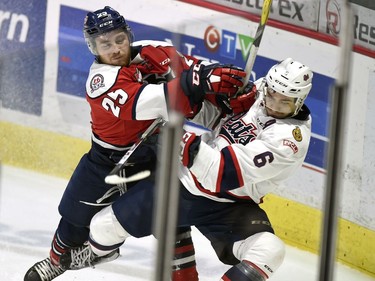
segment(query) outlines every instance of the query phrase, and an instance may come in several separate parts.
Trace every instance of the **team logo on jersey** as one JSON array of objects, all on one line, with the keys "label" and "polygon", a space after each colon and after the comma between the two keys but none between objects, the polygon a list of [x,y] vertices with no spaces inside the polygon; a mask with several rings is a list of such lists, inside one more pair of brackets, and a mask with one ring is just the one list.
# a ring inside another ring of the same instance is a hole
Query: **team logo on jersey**
[{"label": "team logo on jersey", "polygon": [[302,135],[302,133],[299,127],[296,126],[293,130],[292,132],[293,136],[296,141],[301,142],[303,138]]},{"label": "team logo on jersey", "polygon": [[257,129],[253,123],[247,124],[243,121],[242,117],[242,113],[241,115],[235,116],[228,120],[222,127],[219,135],[224,138],[230,143],[235,143],[245,145],[250,142],[254,140],[257,136],[255,131]]},{"label": "team logo on jersey", "polygon": [[90,83],[91,93],[92,93],[100,88],[105,86],[104,82],[104,78],[103,75],[99,74],[97,74],[91,79]]}]

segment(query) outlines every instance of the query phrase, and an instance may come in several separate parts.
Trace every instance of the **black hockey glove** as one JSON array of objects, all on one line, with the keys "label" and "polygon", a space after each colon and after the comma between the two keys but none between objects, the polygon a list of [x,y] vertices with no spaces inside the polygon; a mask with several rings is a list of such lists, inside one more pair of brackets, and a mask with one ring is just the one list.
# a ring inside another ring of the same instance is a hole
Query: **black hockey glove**
[{"label": "black hockey glove", "polygon": [[191,106],[198,105],[203,101],[205,94],[222,94],[229,97],[233,96],[243,84],[242,79],[246,74],[243,69],[230,65],[225,65],[216,63],[218,64],[205,65],[201,64],[193,64],[189,70],[183,71],[180,81],[182,89],[189,98]]}]

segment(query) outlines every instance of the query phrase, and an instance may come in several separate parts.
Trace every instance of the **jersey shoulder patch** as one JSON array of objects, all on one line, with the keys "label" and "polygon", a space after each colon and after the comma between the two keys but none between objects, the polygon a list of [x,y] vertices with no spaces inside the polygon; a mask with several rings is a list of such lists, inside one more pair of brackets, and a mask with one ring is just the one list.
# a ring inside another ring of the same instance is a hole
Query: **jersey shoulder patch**
[{"label": "jersey shoulder patch", "polygon": [[103,64],[94,63],[90,68],[90,72],[88,78],[86,82],[86,91],[87,95],[91,98],[96,98],[100,96],[104,93],[108,91],[115,83],[119,72],[121,68],[120,66],[114,66]]},{"label": "jersey shoulder patch", "polygon": [[303,138],[301,130],[299,126],[294,126],[296,127],[292,130],[292,134],[294,138],[297,142],[301,142]]},{"label": "jersey shoulder patch", "polygon": [[285,121],[282,123],[281,121],[275,128],[274,135],[277,135],[282,143],[282,146],[290,148],[294,154],[307,151],[309,145],[311,134],[308,124],[305,124],[305,122],[298,122],[290,123]]}]

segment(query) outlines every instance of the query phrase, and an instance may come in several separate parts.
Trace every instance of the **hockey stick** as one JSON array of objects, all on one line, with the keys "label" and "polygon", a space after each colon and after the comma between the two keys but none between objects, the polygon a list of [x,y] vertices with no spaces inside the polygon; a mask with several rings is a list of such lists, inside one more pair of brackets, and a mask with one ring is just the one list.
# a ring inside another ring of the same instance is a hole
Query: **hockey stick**
[{"label": "hockey stick", "polygon": [[120,175],[116,174],[113,175],[109,175],[105,178],[105,182],[108,184],[113,184],[117,185],[126,183],[131,182],[138,181],[148,177],[152,173],[148,170],[144,170],[132,175],[133,176],[128,177],[124,177]]},{"label": "hockey stick", "polygon": [[150,136],[154,133],[156,129],[165,124],[167,122],[162,118],[160,117],[154,120],[154,121],[141,136],[139,140],[133,144],[133,145],[125,154],[115,166],[112,170],[105,178],[105,182],[108,184],[119,184],[131,181],[139,180],[149,176],[149,171],[143,171],[136,174],[129,178],[123,178],[118,175],[119,171],[123,168],[130,157],[138,147],[142,143]]},{"label": "hockey stick", "polygon": [[241,93],[246,86],[249,80],[251,73],[260,44],[264,31],[269,15],[272,3],[272,0],[264,0],[261,17],[260,20],[256,33],[254,40],[250,48],[249,53],[248,60],[247,58],[245,69],[246,75],[243,81],[244,81],[244,84],[239,90],[237,93]]},{"label": "hockey stick", "polygon": [[[79,202],[87,205],[94,206],[107,206],[113,203],[114,202],[110,202],[102,203],[104,199],[108,198],[117,192],[121,195],[126,192],[126,183],[141,180],[149,176],[150,176],[151,172],[149,170],[145,170],[140,172],[139,172],[129,177],[126,177],[119,175],[116,174],[116,177],[113,177],[112,182],[109,184],[113,184],[117,185],[113,187],[108,190],[101,198],[97,199],[95,203],[80,200]],[[121,175],[121,170],[120,173]]]}]

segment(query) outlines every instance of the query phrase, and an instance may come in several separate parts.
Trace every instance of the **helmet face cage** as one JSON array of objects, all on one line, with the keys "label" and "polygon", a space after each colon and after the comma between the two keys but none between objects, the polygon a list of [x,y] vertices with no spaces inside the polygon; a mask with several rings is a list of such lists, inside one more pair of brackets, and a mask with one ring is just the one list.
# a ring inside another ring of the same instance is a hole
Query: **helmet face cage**
[{"label": "helmet face cage", "polygon": [[127,35],[131,44],[133,41],[134,37],[130,27],[126,22],[123,16],[122,16],[115,10],[108,6],[105,6],[104,9],[101,9],[94,12],[89,12],[85,18],[83,31],[85,39],[89,49],[94,55],[99,56],[96,49],[95,38],[105,33],[118,29],[122,29]]},{"label": "helmet face cage", "polygon": [[313,74],[311,70],[306,66],[299,62],[295,61],[291,58],[287,58],[278,64],[272,67],[269,71],[266,76],[266,82],[268,87],[281,94],[286,96],[295,98],[296,109],[293,116],[297,114],[303,105],[305,100],[310,92],[312,85],[311,81],[312,81]]}]

